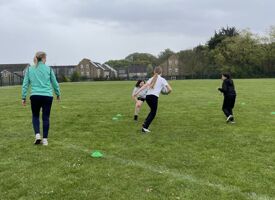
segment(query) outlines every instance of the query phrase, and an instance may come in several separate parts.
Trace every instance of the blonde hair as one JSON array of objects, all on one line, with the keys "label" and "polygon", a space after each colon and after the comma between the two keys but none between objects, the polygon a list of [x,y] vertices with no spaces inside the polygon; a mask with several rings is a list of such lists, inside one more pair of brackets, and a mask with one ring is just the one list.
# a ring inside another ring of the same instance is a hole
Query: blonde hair
[{"label": "blonde hair", "polygon": [[38,62],[42,60],[44,58],[46,58],[46,53],[41,51],[40,51],[36,53],[34,59],[34,63],[36,67],[38,66]]},{"label": "blonde hair", "polygon": [[153,89],[156,83],[158,76],[159,75],[163,74],[162,73],[162,68],[158,66],[158,68],[157,66],[154,70],[154,73],[153,78],[150,84],[150,88],[152,88]]}]

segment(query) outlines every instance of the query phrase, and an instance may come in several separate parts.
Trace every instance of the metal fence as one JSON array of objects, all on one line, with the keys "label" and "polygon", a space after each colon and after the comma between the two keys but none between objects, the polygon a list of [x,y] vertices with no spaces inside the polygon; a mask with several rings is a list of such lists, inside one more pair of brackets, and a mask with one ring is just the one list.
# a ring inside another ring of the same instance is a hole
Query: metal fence
[{"label": "metal fence", "polygon": [[19,75],[14,73],[10,73],[10,74],[4,76],[0,74],[0,86],[8,86],[17,85],[21,85],[23,81],[23,77]]},{"label": "metal fence", "polygon": [[[12,73],[7,76],[1,76],[0,74],[0,87],[3,86],[9,86],[18,85],[22,85],[22,84],[24,77],[22,76],[20,76],[14,73]],[[127,81],[127,80],[132,81],[140,79],[147,79],[150,77],[140,77],[134,76],[136,77],[120,77],[109,79],[103,78],[93,79],[89,78],[81,77],[76,81],[116,81],[114,80],[120,81],[118,80],[124,81],[122,80]],[[175,80],[194,79],[213,79],[218,78],[217,74],[216,76],[163,76],[168,80]],[[67,82],[67,80],[59,74],[56,74],[56,75],[58,82]]]},{"label": "metal fence", "polygon": [[[0,73],[0,86],[2,86],[22,85],[22,84],[24,77],[21,75],[15,73],[11,73],[4,75]],[[143,79],[147,80],[151,76],[143,77],[137,77],[139,76],[130,77],[130,76],[126,74],[123,76],[119,76],[115,78],[105,79],[107,78],[93,78],[95,79],[85,77],[81,77],[80,76],[78,80],[75,81],[113,81],[117,80],[126,81],[128,80],[133,81],[141,79]],[[206,75],[199,75],[171,76],[163,76],[165,79],[170,80],[176,80],[195,79],[216,79],[220,77],[221,76],[217,73],[212,73],[214,74]],[[58,82],[64,82],[71,81],[70,79],[66,79],[66,76],[62,73],[58,73],[58,71],[54,71]],[[262,77],[256,77],[259,78],[264,78]],[[269,76],[264,76],[267,77]]]}]

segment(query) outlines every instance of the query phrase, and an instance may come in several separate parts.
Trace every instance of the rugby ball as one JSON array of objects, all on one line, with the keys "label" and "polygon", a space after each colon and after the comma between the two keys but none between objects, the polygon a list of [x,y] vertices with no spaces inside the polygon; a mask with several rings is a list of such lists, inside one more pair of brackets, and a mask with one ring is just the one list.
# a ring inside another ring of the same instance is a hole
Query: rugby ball
[{"label": "rugby ball", "polygon": [[162,88],[161,93],[161,94],[166,95],[170,94],[169,93],[169,92],[166,86]]}]

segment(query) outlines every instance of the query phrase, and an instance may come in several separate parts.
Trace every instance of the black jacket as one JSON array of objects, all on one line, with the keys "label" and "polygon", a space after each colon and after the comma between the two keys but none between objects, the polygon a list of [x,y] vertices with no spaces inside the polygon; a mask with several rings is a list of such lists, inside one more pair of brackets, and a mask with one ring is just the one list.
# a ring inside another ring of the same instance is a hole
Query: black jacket
[{"label": "black jacket", "polygon": [[236,96],[236,93],[233,80],[229,79],[226,79],[223,81],[222,88],[217,89],[225,95],[223,96]]}]

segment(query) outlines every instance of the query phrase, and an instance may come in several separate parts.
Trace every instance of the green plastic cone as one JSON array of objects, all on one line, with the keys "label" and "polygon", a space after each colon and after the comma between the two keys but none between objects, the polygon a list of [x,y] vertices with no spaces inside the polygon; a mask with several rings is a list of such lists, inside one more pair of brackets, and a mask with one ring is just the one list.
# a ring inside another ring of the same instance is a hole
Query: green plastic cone
[{"label": "green plastic cone", "polygon": [[275,115],[275,112],[271,112],[271,115]]},{"label": "green plastic cone", "polygon": [[119,119],[117,117],[113,117],[112,120],[117,121]]},{"label": "green plastic cone", "polygon": [[122,117],[122,115],[121,114],[117,114],[116,117]]},{"label": "green plastic cone", "polygon": [[103,155],[100,151],[96,150],[97,151],[93,151],[91,154],[91,157],[96,158],[102,158],[103,156]]}]

